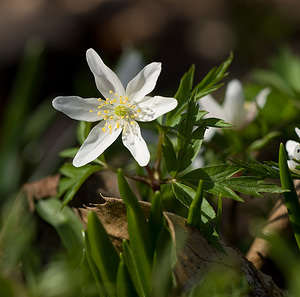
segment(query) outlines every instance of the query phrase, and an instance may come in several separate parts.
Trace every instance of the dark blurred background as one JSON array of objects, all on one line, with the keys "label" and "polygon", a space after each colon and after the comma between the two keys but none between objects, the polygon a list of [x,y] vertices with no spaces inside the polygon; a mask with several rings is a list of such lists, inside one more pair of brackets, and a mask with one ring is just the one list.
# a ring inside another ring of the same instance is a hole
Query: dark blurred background
[{"label": "dark blurred background", "polygon": [[141,51],[146,61],[162,61],[164,70],[159,81],[159,88],[169,88],[174,90],[180,78],[192,63],[196,64],[196,69],[200,75],[226,58],[231,50],[235,53],[235,59],[230,72],[235,75],[243,75],[246,70],[255,66],[265,64],[268,58],[283,44],[288,44],[299,52],[300,20],[300,1],[294,0],[228,1],[224,0],[198,1],[194,0],[142,0],[138,1],[70,0],[1,0],[0,5],[0,86],[1,105],[2,111],[26,43],[33,38],[38,38],[45,44],[44,67],[40,83],[39,101],[45,97],[68,92],[73,88],[73,77],[81,67],[87,73],[84,54],[87,48],[92,47],[96,49],[109,65],[113,67],[125,47],[134,47]]},{"label": "dark blurred background", "polygon": [[124,50],[133,49],[138,50],[145,64],[152,61],[162,61],[163,69],[155,91],[168,96],[173,95],[183,74],[192,64],[196,65],[196,82],[200,81],[204,74],[213,67],[221,63],[233,50],[235,58],[230,68],[230,79],[237,77],[245,81],[251,69],[268,67],[269,58],[283,46],[289,46],[295,54],[300,54],[300,2],[296,0],[231,0],[212,0],[208,1],[186,0],[143,0],[137,1],[110,0],[1,0],[0,5],[0,129],[1,136],[0,141],[0,193],[4,196],[23,183],[56,172],[60,161],[56,156],[61,149],[75,142],[75,123],[54,111],[50,101],[57,95],[97,96],[97,91],[85,59],[85,51],[92,46],[113,70],[116,66]]}]

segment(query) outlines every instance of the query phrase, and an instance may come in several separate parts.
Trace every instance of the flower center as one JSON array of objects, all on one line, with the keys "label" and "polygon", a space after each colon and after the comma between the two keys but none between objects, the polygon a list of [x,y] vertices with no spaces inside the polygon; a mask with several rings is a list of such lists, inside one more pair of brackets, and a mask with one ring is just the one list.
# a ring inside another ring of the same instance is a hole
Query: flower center
[{"label": "flower center", "polygon": [[121,105],[117,106],[114,110],[116,115],[120,117],[124,116],[126,115],[128,111],[127,111],[126,107],[125,107]]},{"label": "flower center", "polygon": [[[125,96],[120,96],[112,91],[108,91],[112,96],[112,98],[106,98],[106,100],[98,99],[98,101],[102,103],[96,108],[98,116],[102,118],[106,122],[104,127],[102,129],[103,132],[109,131],[110,135],[113,129],[123,128],[124,133],[128,124],[133,125],[135,124],[134,118],[138,116],[141,111],[138,107],[132,104],[128,103],[129,99]],[[95,112],[92,108],[89,112]]]}]

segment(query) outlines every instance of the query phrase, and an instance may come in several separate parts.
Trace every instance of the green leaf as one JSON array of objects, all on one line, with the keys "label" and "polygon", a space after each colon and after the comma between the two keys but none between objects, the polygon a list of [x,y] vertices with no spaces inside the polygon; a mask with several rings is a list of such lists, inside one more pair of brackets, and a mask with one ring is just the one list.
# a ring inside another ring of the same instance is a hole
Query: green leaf
[{"label": "green leaf", "polygon": [[124,262],[123,256],[121,253],[120,257],[120,261],[118,269],[117,278],[117,296],[120,297],[133,297],[138,296],[135,290],[131,279],[126,266]]},{"label": "green leaf", "polygon": [[62,202],[55,198],[44,200],[38,200],[36,204],[36,209],[41,218],[46,221],[55,228],[63,243],[70,257],[75,266],[79,264],[83,256],[83,241],[82,234],[83,228],[82,224],[78,218],[74,213],[69,207],[62,208]]},{"label": "green leaf", "polygon": [[186,169],[193,161],[198,154],[200,150],[204,135],[206,127],[204,126],[199,126],[194,131],[194,125],[198,117],[199,112],[200,113],[202,118],[203,112],[199,111],[198,106],[194,100],[189,100],[187,112],[182,118],[178,126],[177,140],[178,144],[178,155],[177,172],[180,172]]},{"label": "green leaf", "polygon": [[299,87],[300,79],[299,81],[300,73],[300,60],[298,56],[294,54],[293,53],[290,49],[286,48],[282,48],[279,53],[278,57],[273,58],[271,63],[272,67],[277,73],[281,75],[291,88],[297,92],[300,92],[300,85]]},{"label": "green leaf", "polygon": [[134,285],[136,291],[140,297],[147,297],[144,287],[143,287],[141,278],[142,276],[138,271],[137,265],[133,256],[133,253],[131,248],[126,240],[124,240],[123,243],[123,251],[124,261],[128,270],[130,276],[133,281],[133,285]]},{"label": "green leaf", "polygon": [[275,138],[281,135],[281,132],[277,131],[274,131],[267,133],[264,137],[255,141],[248,147],[248,151],[251,152],[255,151],[256,150],[260,150],[263,148],[271,141]]},{"label": "green leaf", "polygon": [[287,162],[286,153],[283,145],[281,142],[279,152],[279,158],[280,178],[283,190],[288,190],[288,192],[284,192],[284,196],[287,209],[288,209],[288,213],[298,247],[300,250],[300,207],[298,198],[293,181],[291,177],[289,168]]},{"label": "green leaf", "polygon": [[165,219],[163,213],[162,199],[160,194],[161,193],[157,191],[154,195],[151,202],[151,206],[149,216],[149,227],[152,240],[154,246],[156,245],[157,239],[160,232],[166,225]]},{"label": "green leaf", "polygon": [[[16,296],[15,292],[17,287],[15,282],[14,282],[10,280],[5,278],[4,276],[0,275],[0,281],[1,295],[7,297],[14,297]],[[25,289],[24,291],[24,296],[25,294]]]},{"label": "green leaf", "polygon": [[26,125],[22,126],[22,139],[24,143],[32,141],[36,141],[41,138],[42,134],[48,129],[56,114],[56,112],[54,108],[49,108],[50,105],[52,100],[47,99],[49,100],[45,100],[36,107],[30,114],[26,116]]},{"label": "green leaf", "polygon": [[94,212],[90,212],[88,215],[87,231],[88,237],[89,246],[93,260],[98,268],[103,284],[108,295],[116,296],[116,282],[117,274],[119,263],[119,257],[113,245],[110,240],[108,235]]},{"label": "green leaf", "polygon": [[63,201],[63,205],[65,205],[71,201],[79,189],[86,180],[94,173],[101,170],[103,167],[96,165],[86,165],[82,167],[75,167],[69,163],[65,163],[59,170],[61,174],[66,177],[61,178],[58,188],[58,197],[64,196]]},{"label": "green leaf", "polygon": [[84,142],[88,135],[92,127],[92,123],[90,122],[80,121],[77,127],[77,138],[79,143],[82,144]]},{"label": "green leaf", "polygon": [[106,294],[105,293],[102,280],[98,269],[93,259],[91,254],[91,250],[88,238],[88,235],[86,231],[85,232],[84,240],[85,248],[85,253],[87,262],[89,266],[91,272],[94,278],[98,292],[98,295],[101,297],[105,297]]},{"label": "green leaf", "polygon": [[204,119],[201,119],[195,122],[195,126],[213,127],[220,128],[228,128],[232,127],[232,125],[228,123],[221,119],[215,118],[208,118]]},{"label": "green leaf", "polygon": [[197,190],[196,192],[192,189],[184,185],[180,185],[185,192],[186,190],[187,195],[190,195],[190,199],[193,199],[190,204],[189,209],[187,220],[187,223],[199,229],[206,237],[213,246],[221,250],[223,249],[220,244],[218,239],[218,235],[213,225],[216,219],[216,215],[214,210],[208,202],[203,196],[203,182],[201,179],[198,184]]},{"label": "green leaf", "polygon": [[171,127],[172,127],[179,123],[181,117],[181,113],[184,111],[191,96],[192,92],[193,83],[195,68],[193,64],[189,70],[189,71],[185,73],[180,82],[179,88],[178,89],[174,97],[176,98],[178,103],[176,108],[168,113],[167,115],[166,122],[166,126]]},{"label": "green leaf", "polygon": [[193,183],[198,183],[199,179],[203,179],[205,186],[205,182],[211,185],[215,179],[215,181],[226,179],[241,171],[242,170],[239,166],[235,165],[231,165],[224,164],[220,165],[216,165],[208,167],[200,168],[194,170],[186,174],[182,177],[182,179],[191,181]]},{"label": "green leaf", "polygon": [[233,160],[234,163],[243,168],[248,170],[251,173],[262,178],[271,177],[269,178],[274,178],[278,179],[280,177],[277,163],[273,162],[268,165],[267,161],[265,164],[257,162],[248,162],[237,160]]},{"label": "green leaf", "polygon": [[172,287],[172,269],[173,265],[176,260],[176,255],[175,249],[170,232],[168,228],[164,227],[161,231],[158,237],[153,264],[152,287],[153,291],[152,292],[152,296],[168,297],[172,294],[170,294]]},{"label": "green leaf", "polygon": [[195,94],[195,99],[198,100],[203,97],[211,93],[220,87],[223,84],[219,84],[217,83],[223,79],[223,78],[227,76],[228,73],[226,73],[227,68],[228,68],[231,63],[233,58],[233,54],[231,53],[227,60],[222,63],[219,67],[214,67],[205,77],[195,88],[194,91],[196,95]]},{"label": "green leaf", "polygon": [[288,96],[292,97],[295,95],[294,92],[287,82],[278,74],[272,71],[266,70],[255,70],[253,74],[255,78],[264,84],[269,85],[277,89],[283,93],[288,95]]},{"label": "green leaf", "polygon": [[190,206],[188,215],[187,219],[187,223],[193,226],[200,228],[201,220],[201,211],[203,199],[203,180],[200,180],[196,191],[195,196]]},{"label": "green leaf", "polygon": [[221,225],[222,213],[222,197],[223,196],[219,195],[218,202],[217,215],[216,220],[216,224],[215,228],[218,233]]},{"label": "green leaf", "polygon": [[124,201],[126,206],[126,210],[128,227],[129,238],[133,256],[136,264],[137,270],[140,276],[142,286],[146,296],[149,296],[151,289],[151,273],[152,269],[151,265],[153,257],[154,248],[151,239],[149,227],[146,221],[146,219],[137,199],[132,191],[129,186],[121,170],[119,168],[118,173],[118,181],[120,193]]},{"label": "green leaf", "polygon": [[263,197],[260,193],[260,192],[271,193],[282,193],[284,192],[281,188],[274,184],[269,184],[257,177],[251,176],[244,176],[242,177],[237,177],[230,179],[224,183],[226,186],[236,191],[258,197],[263,198]]},{"label": "green leaf", "polygon": [[163,143],[162,148],[163,156],[165,161],[166,167],[171,176],[174,176],[176,169],[177,165],[177,161],[176,152],[175,153],[174,147],[170,139],[165,135],[164,138],[164,145]]},{"label": "green leaf", "polygon": [[221,195],[224,197],[230,198],[239,201],[244,201],[241,197],[234,192],[235,191],[260,197],[264,197],[259,193],[263,192],[274,193],[280,193],[284,192],[275,184],[270,184],[262,181],[260,177],[250,176],[236,177],[230,178],[235,174],[242,170],[238,165],[217,165],[215,166],[201,168],[194,170],[179,178],[182,181],[191,183],[196,186],[199,180],[203,179],[204,190],[208,192],[217,196]]},{"label": "green leaf", "polygon": [[[193,200],[196,196],[196,191],[192,188],[188,186],[178,182],[174,183],[172,183],[172,187],[176,198],[183,204],[188,207],[190,207],[193,202]],[[214,220],[216,216],[214,209],[212,207],[207,200],[203,197],[201,203],[201,220],[202,222],[206,222],[209,220]],[[195,202],[199,204],[199,201]]]},{"label": "green leaf", "polygon": [[77,153],[79,149],[80,148],[70,148],[66,149],[60,152],[59,155],[60,157],[65,158],[74,158]]},{"label": "green leaf", "polygon": [[178,200],[184,205],[188,207],[189,207],[193,199],[193,196],[195,192],[193,189],[181,183],[177,182],[173,183],[172,184],[172,189],[174,193],[177,200]]},{"label": "green leaf", "polygon": [[206,167],[197,169],[190,172],[181,177],[180,180],[190,182],[196,186],[201,178],[203,180],[203,184],[204,190],[210,193],[219,196],[221,193],[223,197],[227,197],[239,201],[244,201],[240,197],[227,187],[226,188],[226,183],[231,176],[239,172],[241,168],[235,165],[215,165],[217,166]]},{"label": "green leaf", "polygon": [[11,143],[15,145],[16,136],[24,124],[24,120],[27,113],[30,108],[30,104],[32,100],[33,93],[36,86],[37,79],[40,74],[41,68],[41,64],[43,56],[44,46],[41,40],[32,38],[26,45],[20,66],[10,95],[7,101],[8,105],[6,107],[5,113],[3,113],[2,126],[2,136],[0,140],[0,145],[5,144],[6,146]]}]

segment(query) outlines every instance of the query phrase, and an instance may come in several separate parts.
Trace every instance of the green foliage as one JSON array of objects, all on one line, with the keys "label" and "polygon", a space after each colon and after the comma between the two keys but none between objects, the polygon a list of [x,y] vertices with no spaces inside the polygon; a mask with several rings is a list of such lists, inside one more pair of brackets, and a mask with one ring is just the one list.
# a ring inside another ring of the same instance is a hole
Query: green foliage
[{"label": "green foliage", "polygon": [[167,114],[166,121],[165,125],[168,127],[172,127],[179,123],[181,116],[182,112],[185,110],[192,93],[193,84],[195,67],[193,66],[192,66],[187,73],[185,73],[180,82],[179,88],[178,89],[174,97],[175,98],[176,98],[178,103],[177,108],[171,111]]},{"label": "green foliage", "polygon": [[74,263],[74,266],[78,266],[83,256],[83,241],[81,233],[83,229],[83,227],[77,216],[74,213],[69,207],[65,207],[62,209],[63,205],[61,201],[57,199],[53,198],[51,199],[43,200],[39,200],[36,204],[36,209],[41,218],[46,221],[55,228],[63,243],[69,255],[70,260]]},{"label": "green foliage", "polygon": [[289,190],[286,192],[284,192],[285,203],[287,208],[289,217],[294,233],[295,238],[300,250],[300,207],[298,198],[293,181],[290,174],[289,168],[287,162],[286,153],[283,145],[281,142],[279,152],[279,160],[280,178],[283,190]]},{"label": "green foliage", "polygon": [[203,180],[200,180],[195,195],[194,199],[193,199],[189,208],[189,211],[187,219],[187,223],[196,227],[200,228],[201,220],[201,213],[203,198]]},{"label": "green foliage", "polygon": [[[213,153],[212,163],[202,168],[195,168],[194,161],[199,156],[206,129],[210,127],[217,128],[233,128],[229,123],[217,118],[207,118],[207,112],[199,109],[197,101],[216,90],[222,85],[221,80],[226,77],[228,68],[233,58],[232,54],[218,67],[214,68],[194,87],[194,65],[183,76],[175,96],[178,102],[177,108],[158,120],[159,139],[156,153],[153,166],[139,168],[134,172],[134,167],[125,165],[123,170],[118,170],[106,162],[103,154],[90,165],[77,168],[67,162],[60,169],[61,177],[57,195],[62,201],[53,198],[36,202],[36,210],[40,217],[54,227],[65,249],[61,251],[46,268],[38,265],[39,259],[34,258],[35,250],[29,248],[36,225],[26,222],[26,216],[21,218],[15,215],[7,220],[7,229],[1,236],[1,252],[4,256],[0,263],[0,268],[10,272],[20,263],[23,268],[24,278],[28,284],[28,296],[51,296],[149,297],[154,296],[165,297],[182,295],[180,289],[177,285],[172,270],[177,260],[175,246],[163,210],[168,210],[166,199],[173,199],[187,214],[187,223],[200,231],[214,247],[221,249],[218,238],[222,215],[222,198],[228,198],[238,201],[243,201],[241,194],[263,197],[261,193],[284,193],[295,235],[298,243],[300,210],[292,180],[296,175],[288,170],[284,149],[281,144],[279,164],[272,162],[258,163],[253,152],[261,151],[284,133],[278,123],[283,126],[299,113],[295,107],[299,106],[299,82],[300,64],[299,59],[284,51],[279,58],[273,60],[273,72],[261,71],[255,73],[258,79],[275,87],[267,104],[270,108],[262,109],[257,120],[246,132],[228,129],[213,142],[205,145],[205,154]],[[117,171],[119,191],[126,207],[129,240],[123,240],[122,251],[117,251],[104,227],[94,212],[89,213],[86,232],[73,211],[67,205],[91,174],[104,169]],[[249,290],[247,283],[238,275],[212,269],[194,288],[183,296],[246,296]],[[24,133],[16,142],[36,138],[40,136],[53,116],[46,112],[47,105],[41,105],[23,129]],[[13,105],[7,108],[10,116],[18,104],[19,109],[12,117],[16,122],[12,123],[10,118],[5,118],[5,127],[12,126],[3,136],[19,129],[21,121],[28,117],[26,101],[12,93]],[[28,75],[27,86],[19,82],[19,90],[24,90],[23,94],[28,100],[33,79],[37,72],[40,53],[36,53],[27,60],[32,62]],[[19,149],[12,151],[6,149],[2,156],[4,167],[9,170],[7,163],[14,169],[18,163]],[[151,200],[151,207],[145,210],[128,184],[127,177],[139,182],[138,187],[140,195],[144,200]],[[78,142],[82,145],[92,127],[92,123],[79,122],[77,133]],[[9,279],[0,276],[0,295],[15,296]],[[62,151],[60,155],[65,158],[74,158],[79,148],[70,148]],[[27,227],[32,231],[10,233],[14,228],[14,221]],[[282,188],[263,180],[266,178],[278,179],[280,175],[282,182]],[[211,194],[218,197],[217,215],[210,202]],[[241,153],[242,160],[236,160],[232,156],[236,153]],[[15,142],[9,135],[9,143]],[[206,158],[206,164],[210,163],[210,159]],[[231,160],[230,164],[224,160]],[[34,123],[41,122],[40,126]],[[29,263],[33,259],[34,264]]]},{"label": "green foliage", "polygon": [[87,231],[87,238],[89,253],[97,267],[106,293],[110,296],[116,296],[116,284],[117,274],[119,263],[119,257],[106,232],[99,220],[94,212],[90,212],[88,216]]},{"label": "green foliage", "polygon": [[272,71],[264,70],[259,70],[255,72],[255,76],[262,81],[271,85],[275,88],[288,95],[294,98],[299,99],[300,88],[299,87],[300,63],[299,57],[292,53],[292,51],[287,48],[282,48],[279,52],[279,54],[272,59],[271,62]]},{"label": "green foliage", "polygon": [[177,164],[177,158],[175,150],[173,144],[167,135],[165,135],[164,138],[164,143],[162,146],[162,150],[166,167],[171,176],[173,176],[176,174]]},{"label": "green foliage", "polygon": [[79,143],[82,144],[84,142],[88,135],[91,129],[93,123],[89,122],[80,121],[77,127],[77,138]]},{"label": "green foliage", "polygon": [[196,186],[199,180],[202,179],[203,183],[204,190],[208,192],[217,196],[221,195],[224,197],[230,198],[239,201],[243,201],[243,199],[238,195],[234,191],[251,195],[262,197],[261,192],[279,193],[283,192],[277,185],[264,182],[261,178],[252,176],[247,176],[231,177],[240,172],[241,168],[236,165],[214,165],[216,166],[207,167],[196,169],[186,174],[178,179],[184,183],[190,183]]},{"label": "green foliage", "polygon": [[204,126],[199,126],[194,130],[193,128],[197,119],[198,111],[197,105],[195,101],[191,100],[188,104],[187,112],[182,117],[181,121],[179,122],[177,136],[177,148],[178,152],[177,167],[176,172],[181,172],[191,165],[193,161],[198,154],[200,150],[204,135],[206,127]]},{"label": "green foliage", "polygon": [[[44,45],[40,39],[32,38],[27,42],[10,91],[5,104],[2,112],[0,131],[0,161],[1,165],[0,176],[0,201],[3,202],[10,199],[14,199],[15,191],[32,175],[36,168],[32,168],[40,159],[43,149],[42,145],[38,141],[42,134],[45,133],[54,117],[55,113],[53,109],[49,107],[50,101],[46,100],[38,105],[33,111],[35,101],[36,93],[40,85],[39,80],[41,73],[44,56]],[[32,153],[35,149],[38,153]],[[48,172],[42,172],[45,176]]]},{"label": "green foliage", "polygon": [[118,268],[117,277],[117,296],[120,297],[133,297],[138,296],[133,286],[132,281],[128,272],[128,270],[124,261],[123,256],[121,253],[120,258],[120,263]]},{"label": "green foliage", "polygon": [[87,179],[90,176],[94,173],[101,170],[103,167],[96,165],[86,165],[82,167],[75,167],[69,163],[65,163],[60,169],[60,173],[65,176],[60,179],[58,190],[58,197],[63,197],[63,205],[65,205],[71,201],[81,186]]},{"label": "green foliage", "polygon": [[121,170],[118,170],[118,181],[120,193],[123,199],[126,206],[127,214],[128,231],[130,239],[130,246],[134,257],[134,261],[143,289],[145,296],[149,296],[151,289],[151,266],[153,255],[153,251],[154,247],[151,241],[149,226],[147,222],[140,206],[137,199],[130,188]]},{"label": "green foliage", "polygon": [[221,84],[223,83],[219,83],[222,79],[228,75],[227,70],[231,63],[233,59],[233,53],[230,53],[230,55],[219,67],[215,67],[212,69],[210,71],[200,83],[196,86],[194,91],[195,93],[195,100],[197,100],[211,93],[216,90],[223,85]]}]

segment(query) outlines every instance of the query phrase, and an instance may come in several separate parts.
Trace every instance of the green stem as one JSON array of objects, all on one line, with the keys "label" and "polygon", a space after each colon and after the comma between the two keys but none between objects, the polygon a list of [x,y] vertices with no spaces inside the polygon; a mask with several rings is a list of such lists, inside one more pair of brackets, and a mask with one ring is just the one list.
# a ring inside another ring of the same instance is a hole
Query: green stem
[{"label": "green stem", "polygon": [[289,168],[287,162],[286,153],[283,145],[281,142],[279,152],[279,161],[280,177],[283,190],[288,190],[284,194],[285,201],[288,212],[290,222],[293,229],[294,235],[299,249],[300,251],[300,207],[298,197],[294,185],[293,181],[290,174]]},{"label": "green stem", "polygon": [[154,165],[154,170],[160,177],[160,168],[162,152],[162,146],[164,139],[164,130],[160,127],[158,127],[159,131],[159,138],[157,146],[157,150],[156,159]]}]

